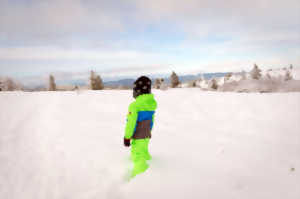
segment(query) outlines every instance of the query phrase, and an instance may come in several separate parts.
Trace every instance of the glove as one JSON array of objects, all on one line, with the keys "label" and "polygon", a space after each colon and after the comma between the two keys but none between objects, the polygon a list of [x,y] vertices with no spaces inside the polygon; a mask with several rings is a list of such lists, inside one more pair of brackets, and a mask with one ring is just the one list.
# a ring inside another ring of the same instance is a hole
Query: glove
[{"label": "glove", "polygon": [[124,145],[125,147],[129,147],[130,145],[130,139],[126,139],[124,136]]}]

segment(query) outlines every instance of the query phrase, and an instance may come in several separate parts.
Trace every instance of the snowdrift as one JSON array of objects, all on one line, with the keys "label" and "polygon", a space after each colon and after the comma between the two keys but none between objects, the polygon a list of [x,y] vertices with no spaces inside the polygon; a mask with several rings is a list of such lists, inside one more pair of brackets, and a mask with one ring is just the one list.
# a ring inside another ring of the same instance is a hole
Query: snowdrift
[{"label": "snowdrift", "polygon": [[262,79],[258,80],[252,79],[246,79],[248,80],[232,81],[224,84],[218,88],[218,91],[223,91],[244,92],[300,92],[300,80],[296,80],[282,81],[274,79]]},{"label": "snowdrift", "polygon": [[283,69],[270,69],[266,71],[261,71],[259,76],[256,80],[252,78],[251,71],[248,73],[243,72],[241,73],[232,73],[227,77],[223,77],[213,78],[208,80],[202,79],[183,83],[179,86],[182,88],[186,88],[197,87],[204,91],[210,91],[233,92],[300,92],[300,68],[289,69],[285,68]]}]

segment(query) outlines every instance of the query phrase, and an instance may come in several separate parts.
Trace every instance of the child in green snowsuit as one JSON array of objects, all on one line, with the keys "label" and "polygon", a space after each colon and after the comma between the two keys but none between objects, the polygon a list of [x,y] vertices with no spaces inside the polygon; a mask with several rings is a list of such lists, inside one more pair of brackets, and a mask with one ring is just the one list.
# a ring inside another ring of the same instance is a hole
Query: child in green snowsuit
[{"label": "child in green snowsuit", "polygon": [[154,115],[157,105],[153,94],[151,94],[151,81],[147,76],[142,76],[134,82],[133,96],[136,100],[129,105],[129,111],[127,115],[127,122],[125,130],[124,145],[128,147],[131,145],[131,159],[134,165],[133,169],[131,173],[131,178],[147,170],[149,166],[146,161],[151,159],[151,155],[149,154],[148,147],[151,136],[151,132],[153,125],[154,119]]}]

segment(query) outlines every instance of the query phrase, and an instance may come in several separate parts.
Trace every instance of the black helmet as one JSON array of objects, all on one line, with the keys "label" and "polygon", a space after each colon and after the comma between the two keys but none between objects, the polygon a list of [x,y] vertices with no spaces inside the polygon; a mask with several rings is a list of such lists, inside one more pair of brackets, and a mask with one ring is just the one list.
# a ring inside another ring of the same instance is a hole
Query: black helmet
[{"label": "black helmet", "polygon": [[136,81],[135,80],[133,87],[134,85],[133,90],[133,97],[135,98],[140,95],[142,94],[146,94],[151,93],[151,81],[148,77],[144,76],[139,77]]}]

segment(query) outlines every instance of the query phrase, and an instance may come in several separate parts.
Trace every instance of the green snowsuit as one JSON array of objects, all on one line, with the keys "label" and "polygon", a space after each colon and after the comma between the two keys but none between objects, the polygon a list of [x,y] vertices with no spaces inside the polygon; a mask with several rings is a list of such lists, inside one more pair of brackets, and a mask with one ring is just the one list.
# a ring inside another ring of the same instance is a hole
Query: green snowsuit
[{"label": "green snowsuit", "polygon": [[125,139],[131,139],[131,159],[134,165],[131,175],[133,177],[140,173],[141,173],[147,170],[149,166],[146,161],[151,159],[151,156],[148,151],[148,146],[151,136],[151,131],[153,126],[154,120],[154,115],[157,105],[156,101],[153,94],[142,94],[137,97],[136,100],[129,105],[129,111],[127,115],[127,122],[125,132]]}]

